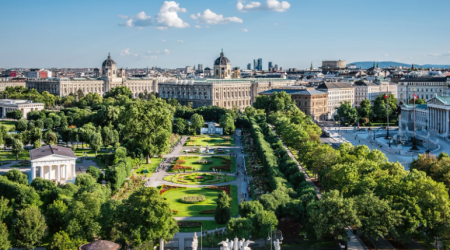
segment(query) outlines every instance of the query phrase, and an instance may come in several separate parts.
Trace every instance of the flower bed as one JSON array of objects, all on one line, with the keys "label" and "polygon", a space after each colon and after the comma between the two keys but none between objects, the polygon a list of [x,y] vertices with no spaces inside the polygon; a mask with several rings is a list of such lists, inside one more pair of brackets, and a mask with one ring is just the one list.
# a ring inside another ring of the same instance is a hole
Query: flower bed
[{"label": "flower bed", "polygon": [[214,189],[220,191],[224,191],[228,194],[226,195],[231,195],[231,187],[230,185],[227,185],[223,186],[209,186],[205,188],[210,189]]},{"label": "flower bed", "polygon": [[205,196],[203,195],[192,195],[190,196],[183,196],[181,199],[181,200],[183,203],[187,203],[192,204],[201,202],[206,200]]},{"label": "flower bed", "polygon": [[183,166],[178,163],[176,163],[172,168],[172,170],[181,170],[185,169],[188,170],[192,170],[192,167],[188,166]]},{"label": "flower bed", "polygon": [[181,228],[193,228],[202,226],[202,223],[197,221],[178,221],[177,223],[180,229]]},{"label": "flower bed", "polygon": [[194,178],[199,179],[203,179],[205,177],[201,176],[197,176]]},{"label": "flower bed", "polygon": [[175,189],[186,189],[186,187],[181,187],[177,186],[165,185],[165,184],[161,187],[160,191],[160,195],[162,195],[164,192]]},{"label": "flower bed", "polygon": [[175,215],[176,214],[180,211],[173,209],[172,209],[172,211]]},{"label": "flower bed", "polygon": [[200,211],[200,214],[214,214],[215,213],[215,209],[211,209],[209,210],[204,210]]},{"label": "flower bed", "polygon": [[181,158],[177,159],[176,163],[182,164],[186,162],[185,161],[184,159],[179,159]]}]

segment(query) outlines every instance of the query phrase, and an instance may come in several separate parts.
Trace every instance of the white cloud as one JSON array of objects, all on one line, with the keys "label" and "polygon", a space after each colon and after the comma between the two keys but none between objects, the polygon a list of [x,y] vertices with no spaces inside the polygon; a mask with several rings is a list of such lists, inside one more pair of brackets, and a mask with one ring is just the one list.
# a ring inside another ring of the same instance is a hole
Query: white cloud
[{"label": "white cloud", "polygon": [[160,41],[165,43],[167,41],[163,39],[160,39],[162,40]]},{"label": "white cloud", "polygon": [[167,49],[162,50],[164,51],[155,50],[157,51],[146,51],[146,52],[142,54],[132,53],[129,48],[123,49],[120,53],[121,56],[131,56],[135,58],[138,60],[157,59],[158,57],[158,55],[169,55],[172,53]]},{"label": "white cloud", "polygon": [[195,29],[196,28],[200,29],[202,27],[199,25],[195,25]]},{"label": "white cloud", "polygon": [[385,57],[386,55],[386,57],[390,55],[388,54],[384,54]]},{"label": "white cloud", "polygon": [[178,43],[184,43],[184,41],[182,40],[177,40]]},{"label": "white cloud", "polygon": [[126,22],[119,23],[120,26],[135,27],[141,28],[148,26],[155,26],[155,28],[161,30],[165,30],[170,27],[177,28],[185,28],[191,26],[178,17],[178,12],[186,12],[186,8],[180,8],[178,3],[174,1],[165,1],[161,6],[159,12],[155,17],[147,16],[145,12],[143,11],[135,15],[130,17],[123,15],[118,16],[123,19],[127,19]]},{"label": "white cloud", "polygon": [[248,32],[248,29],[241,29],[242,32]]},{"label": "white cloud", "polygon": [[139,54],[131,53],[129,48],[127,48],[123,50],[120,52],[121,57],[122,56],[132,56],[137,57],[138,55]]},{"label": "white cloud", "polygon": [[278,23],[274,23],[274,25],[278,25]]},{"label": "white cloud", "polygon": [[243,12],[252,11],[260,11],[258,10],[265,11],[272,11],[283,12],[287,11],[290,7],[291,6],[288,1],[268,0],[264,3],[256,2],[245,3],[245,2],[241,0],[238,0],[237,6],[236,6],[238,10]]},{"label": "white cloud", "polygon": [[446,53],[435,53],[429,54],[426,56],[433,57],[450,57],[450,51]]},{"label": "white cloud", "polygon": [[209,28],[208,24],[207,26],[204,27]]},{"label": "white cloud", "polygon": [[203,13],[204,14],[199,13],[196,15],[191,14],[191,18],[195,20],[198,20],[197,23],[210,24],[226,24],[232,22],[242,23],[244,21],[243,20],[237,17],[223,17],[223,15],[214,13],[210,9],[206,9]]}]

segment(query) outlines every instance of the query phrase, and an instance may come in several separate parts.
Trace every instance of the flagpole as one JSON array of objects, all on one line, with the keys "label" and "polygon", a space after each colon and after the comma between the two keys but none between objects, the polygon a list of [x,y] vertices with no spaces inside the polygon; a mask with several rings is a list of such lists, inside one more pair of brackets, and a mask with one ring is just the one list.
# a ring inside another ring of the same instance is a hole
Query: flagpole
[{"label": "flagpole", "polygon": [[385,139],[390,140],[389,133],[389,91],[387,88],[387,94],[386,92],[387,100],[387,134]]},{"label": "flagpole", "polygon": [[413,145],[410,150],[419,150],[419,149],[416,144],[416,110],[415,103],[416,97],[415,92],[415,88],[413,88],[413,108],[414,118],[413,122],[415,123],[413,123],[414,129],[414,135],[412,143]]}]

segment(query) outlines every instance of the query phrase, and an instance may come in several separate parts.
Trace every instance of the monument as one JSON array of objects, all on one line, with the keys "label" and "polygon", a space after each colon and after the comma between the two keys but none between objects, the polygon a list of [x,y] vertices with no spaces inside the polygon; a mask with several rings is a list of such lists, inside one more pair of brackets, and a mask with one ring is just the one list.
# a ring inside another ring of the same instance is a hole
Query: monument
[{"label": "monument", "polygon": [[236,236],[234,239],[234,241],[229,241],[227,238],[226,241],[219,242],[218,244],[223,246],[219,249],[222,250],[250,250],[252,249],[248,246],[252,243],[255,243],[252,241],[248,240],[246,241],[245,239],[239,240],[238,239]]}]

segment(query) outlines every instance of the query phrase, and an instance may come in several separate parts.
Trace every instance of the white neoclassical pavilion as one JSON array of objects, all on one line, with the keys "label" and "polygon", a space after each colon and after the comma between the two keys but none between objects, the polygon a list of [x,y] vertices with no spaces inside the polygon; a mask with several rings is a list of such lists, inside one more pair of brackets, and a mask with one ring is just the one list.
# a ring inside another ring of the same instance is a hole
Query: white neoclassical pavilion
[{"label": "white neoclassical pavilion", "polygon": [[32,149],[30,152],[31,166],[31,180],[32,180],[38,177],[56,182],[65,183],[75,182],[76,172],[75,167],[77,158],[73,151],[69,148],[59,146],[51,145],[47,145],[36,149]]}]

